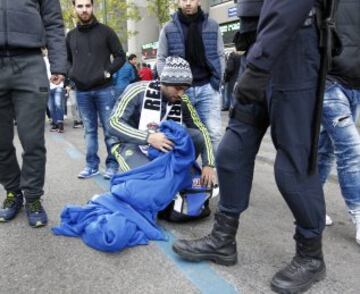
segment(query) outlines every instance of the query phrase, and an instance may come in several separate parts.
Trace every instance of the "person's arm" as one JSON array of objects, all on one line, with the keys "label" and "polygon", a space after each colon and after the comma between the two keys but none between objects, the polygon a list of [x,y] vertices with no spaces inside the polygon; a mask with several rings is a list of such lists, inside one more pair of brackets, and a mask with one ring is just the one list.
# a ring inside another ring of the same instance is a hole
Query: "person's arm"
[{"label": "person's arm", "polygon": [[70,33],[68,33],[66,37],[66,41],[67,57],[67,65],[66,74],[68,77],[69,73],[69,72],[73,64],[72,54],[71,50],[70,41]]},{"label": "person's arm", "polygon": [[202,162],[203,166],[207,166],[214,167],[215,165],[215,161],[212,144],[210,138],[208,131],[205,126],[201,121],[199,116],[187,95],[184,95],[182,98],[183,104],[185,108],[184,111],[183,118],[185,125],[189,128],[194,128],[198,129],[201,133],[204,139],[205,145],[201,154]]},{"label": "person's arm", "polygon": [[225,71],[225,54],[224,47],[223,38],[221,34],[220,27],[218,30],[217,51],[220,61],[221,68],[221,72],[220,79],[222,79],[224,75]]},{"label": "person's arm", "polygon": [[118,138],[122,142],[131,143],[141,145],[147,144],[148,132],[140,130],[131,126],[127,123],[138,107],[141,107],[139,99],[146,89],[147,84],[140,83],[128,88],[121,97],[112,111],[109,122],[110,126],[110,133],[114,136]]},{"label": "person's arm", "polygon": [[257,68],[269,72],[281,53],[288,45],[291,39],[303,24],[312,7],[314,7],[316,0],[303,0],[299,1],[279,0],[264,0],[259,21],[257,36],[255,43],[249,51],[247,58],[247,61]]},{"label": "person's arm", "polygon": [[167,39],[165,29],[166,31],[166,26],[164,26],[164,27],[161,31],[159,38],[157,56],[157,65],[156,63],[157,69],[157,71],[159,78],[165,65],[165,61],[168,56],[168,43],[167,45],[168,40]]},{"label": "person's arm", "polygon": [[113,57],[113,61],[106,70],[108,72],[111,74],[115,73],[118,70],[123,66],[126,60],[126,56],[118,37],[114,31],[110,28],[108,28],[108,36],[107,40],[110,51]]},{"label": "person's arm", "polygon": [[53,76],[58,75],[64,77],[67,71],[67,55],[65,41],[65,32],[61,9],[60,4],[58,0],[44,0],[40,2],[40,12],[45,31],[46,39],[47,41],[46,46],[48,50],[48,53],[50,65],[50,70]]}]

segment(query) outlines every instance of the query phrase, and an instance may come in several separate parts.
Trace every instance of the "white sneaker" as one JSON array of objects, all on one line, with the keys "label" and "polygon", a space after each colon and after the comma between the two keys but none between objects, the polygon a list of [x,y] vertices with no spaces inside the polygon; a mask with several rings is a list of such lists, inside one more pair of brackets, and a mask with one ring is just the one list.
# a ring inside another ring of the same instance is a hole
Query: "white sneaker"
[{"label": "white sneaker", "polygon": [[330,216],[326,214],[325,224],[326,226],[330,226],[333,225],[333,221]]},{"label": "white sneaker", "polygon": [[360,215],[359,211],[352,211],[350,210],[349,212],[351,216],[352,220],[356,227],[356,241],[360,246]]}]

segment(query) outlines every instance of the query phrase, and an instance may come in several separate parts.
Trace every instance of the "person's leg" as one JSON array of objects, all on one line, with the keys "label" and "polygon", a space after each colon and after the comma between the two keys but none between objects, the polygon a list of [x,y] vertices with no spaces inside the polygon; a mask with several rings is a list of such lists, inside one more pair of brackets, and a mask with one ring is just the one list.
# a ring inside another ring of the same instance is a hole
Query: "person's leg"
[{"label": "person's leg", "polygon": [[320,180],[322,184],[323,185],[324,185],[331,171],[331,169],[335,160],[334,149],[333,144],[325,128],[323,127],[322,127],[319,138],[318,155],[318,168]]},{"label": "person's leg", "polygon": [[23,150],[22,157],[23,161],[20,186],[24,193],[26,201],[26,208],[29,224],[34,227],[42,226],[47,224],[47,216],[39,200],[44,193],[43,189],[45,177],[46,153],[44,134],[45,124],[45,115],[49,92],[49,83],[43,58],[40,53],[37,55],[16,57],[16,61],[22,70],[13,74],[13,82],[12,101],[14,106],[17,123],[18,136],[20,140]]},{"label": "person's leg", "polygon": [[[210,260],[225,265],[232,265],[237,262],[236,235],[239,215],[248,208],[255,160],[260,144],[262,138],[268,125],[267,120],[267,109],[257,104],[238,105],[232,115],[226,132],[219,146],[216,157],[216,161],[220,188],[220,200],[218,206],[218,211],[215,215],[215,223],[211,234],[203,238],[192,240],[179,240],[173,244],[173,250],[184,259],[195,261]],[[239,121],[239,117],[243,118],[245,115],[248,119],[247,122]]]},{"label": "person's leg", "polygon": [[207,85],[196,87],[192,87],[188,89],[186,93],[189,97],[195,108],[201,120],[207,128],[215,151],[215,153],[220,142],[222,136],[221,121],[221,96],[219,91],[214,90],[210,84],[205,84]]},{"label": "person's leg", "polygon": [[0,77],[0,131],[1,135],[0,146],[0,184],[3,185],[6,191],[20,191],[20,170],[16,156],[15,148],[13,144],[14,132],[14,126],[13,122],[15,118],[14,107],[12,101],[12,95],[10,91],[4,89],[6,85],[2,84],[3,81]]},{"label": "person's leg", "polygon": [[150,160],[146,155],[142,153],[138,145],[132,144],[121,143],[119,144],[115,144],[112,148],[112,153],[116,159],[119,165],[119,169],[123,172],[126,172],[137,167],[143,166],[144,165],[150,162]]},{"label": "person's leg", "polygon": [[271,285],[276,292],[302,291],[308,289],[311,285],[325,276],[326,270],[322,252],[322,234],[325,224],[325,202],[318,171],[310,171],[310,163],[313,134],[313,121],[316,108],[316,98],[319,67],[318,36],[314,25],[300,30],[279,60],[272,72],[272,95],[270,103],[270,121],[273,141],[277,151],[275,162],[275,177],[278,188],[295,218],[296,230],[294,238],[296,242],[296,253],[290,264],[276,273],[272,280]]},{"label": "person's leg", "polygon": [[110,135],[109,126],[109,121],[112,110],[115,104],[115,99],[112,87],[107,87],[107,88],[96,91],[96,106],[98,111],[104,134],[104,137],[107,150],[106,167],[105,177],[108,178],[107,174],[108,172],[110,176],[117,171],[119,166],[115,158],[111,152],[111,146],[117,141]]},{"label": "person's leg", "polygon": [[80,113],[78,107],[76,91],[72,89],[69,90],[69,95],[70,109],[72,117],[74,121],[74,128],[78,127],[80,124],[81,120]]},{"label": "person's leg", "polygon": [[227,82],[223,85],[221,93],[222,99],[222,111],[226,111],[229,110],[230,104],[228,92],[229,91],[228,82]]},{"label": "person's leg", "polygon": [[47,106],[46,112],[48,117],[51,121],[50,131],[53,132],[57,131],[58,127],[56,121],[55,108],[54,97],[55,93],[53,89],[52,88],[49,92],[49,96]]},{"label": "person's leg", "polygon": [[0,209],[0,222],[5,222],[14,218],[23,206],[23,198],[20,187],[20,178],[21,174],[16,155],[15,148],[13,144],[14,132],[14,121],[15,117],[14,110],[14,106],[12,102],[12,94],[8,87],[9,87],[9,79],[12,75],[11,67],[4,64],[0,78],[0,132],[1,136],[0,143],[0,183],[6,191],[6,197],[3,204]]},{"label": "person's leg", "polygon": [[54,108],[54,115],[56,123],[57,124],[59,128],[59,132],[63,132],[64,112],[64,99],[65,99],[64,95],[64,91],[62,87],[58,87],[54,89],[54,104],[53,102]]},{"label": "person's leg", "polygon": [[197,159],[200,154],[204,151],[205,147],[205,142],[203,137],[201,133],[198,129],[192,128],[187,128],[187,131],[192,140],[193,143],[195,148],[195,159]]},{"label": "person's leg", "polygon": [[79,110],[83,119],[84,126],[85,130],[86,158],[86,168],[79,174],[79,178],[86,178],[90,176],[98,174],[98,169],[100,160],[97,154],[98,150],[98,136],[97,132],[98,124],[98,118],[97,109],[94,96],[92,91],[77,91],[77,99]]},{"label": "person's leg", "polygon": [[355,123],[357,112],[358,101],[355,92],[340,85],[334,82],[329,88],[325,97],[323,109],[323,124],[327,131],[334,145],[339,182],[343,197],[351,215],[355,221],[360,223],[360,136]]}]

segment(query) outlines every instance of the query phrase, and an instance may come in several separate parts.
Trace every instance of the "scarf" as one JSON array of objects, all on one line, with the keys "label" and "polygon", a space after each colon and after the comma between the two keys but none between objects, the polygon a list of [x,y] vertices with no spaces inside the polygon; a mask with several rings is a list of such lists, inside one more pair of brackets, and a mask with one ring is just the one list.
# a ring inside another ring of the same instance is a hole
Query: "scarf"
[{"label": "scarf", "polygon": [[199,22],[203,22],[205,18],[204,14],[200,7],[197,13],[193,15],[184,15],[181,9],[178,10],[178,14],[180,22],[184,24],[188,27],[188,32],[187,37],[185,41],[185,59],[192,65],[196,65],[202,67],[206,67],[205,48],[203,42],[201,33],[199,29]]}]

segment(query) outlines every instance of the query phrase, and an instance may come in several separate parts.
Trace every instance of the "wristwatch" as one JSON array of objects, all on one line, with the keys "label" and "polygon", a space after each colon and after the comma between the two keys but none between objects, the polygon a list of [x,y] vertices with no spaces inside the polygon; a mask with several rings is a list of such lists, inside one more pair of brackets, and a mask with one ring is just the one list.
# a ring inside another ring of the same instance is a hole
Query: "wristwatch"
[{"label": "wristwatch", "polygon": [[105,79],[109,79],[111,77],[111,73],[107,71],[104,71],[104,75]]}]

